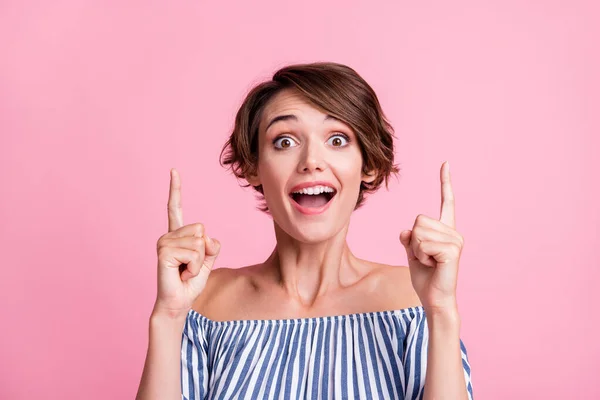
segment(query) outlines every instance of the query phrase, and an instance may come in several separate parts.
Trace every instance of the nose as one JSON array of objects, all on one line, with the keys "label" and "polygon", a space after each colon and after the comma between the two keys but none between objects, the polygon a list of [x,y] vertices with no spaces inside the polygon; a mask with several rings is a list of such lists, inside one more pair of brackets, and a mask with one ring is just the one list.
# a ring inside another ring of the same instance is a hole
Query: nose
[{"label": "nose", "polygon": [[309,140],[306,145],[302,152],[300,160],[298,164],[298,172],[303,173],[317,171],[315,170],[323,171],[325,168],[325,162],[324,158],[323,149],[321,145],[316,141],[311,141]]}]

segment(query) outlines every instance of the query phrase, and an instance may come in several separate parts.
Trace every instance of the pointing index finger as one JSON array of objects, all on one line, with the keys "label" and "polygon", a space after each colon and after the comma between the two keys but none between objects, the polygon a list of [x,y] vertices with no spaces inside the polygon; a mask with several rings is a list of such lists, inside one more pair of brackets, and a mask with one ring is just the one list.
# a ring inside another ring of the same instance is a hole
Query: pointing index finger
[{"label": "pointing index finger", "polygon": [[455,227],[455,207],[454,196],[451,184],[450,175],[449,164],[446,160],[442,165],[440,173],[441,185],[441,200],[440,221],[454,229]]},{"label": "pointing index finger", "polygon": [[181,183],[179,175],[177,171],[173,168],[170,172],[171,177],[170,180],[170,187],[168,205],[168,217],[169,233],[183,226],[183,220],[181,200]]}]

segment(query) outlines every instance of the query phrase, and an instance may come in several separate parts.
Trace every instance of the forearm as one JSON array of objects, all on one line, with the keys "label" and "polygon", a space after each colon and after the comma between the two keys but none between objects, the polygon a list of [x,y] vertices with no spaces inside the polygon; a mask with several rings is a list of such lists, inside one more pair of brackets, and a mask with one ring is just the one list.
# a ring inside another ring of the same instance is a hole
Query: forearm
[{"label": "forearm", "polygon": [[147,354],[139,388],[137,393],[136,400],[168,399],[182,400],[180,379],[181,369],[181,349],[182,333],[185,323],[185,317],[171,317],[164,315],[157,315],[153,312],[149,322],[149,341]]},{"label": "forearm", "polygon": [[427,313],[428,330],[429,336],[426,378],[424,388],[424,400],[450,399],[455,400],[468,400],[468,394],[464,374],[460,344],[460,319],[457,308],[449,311]]}]

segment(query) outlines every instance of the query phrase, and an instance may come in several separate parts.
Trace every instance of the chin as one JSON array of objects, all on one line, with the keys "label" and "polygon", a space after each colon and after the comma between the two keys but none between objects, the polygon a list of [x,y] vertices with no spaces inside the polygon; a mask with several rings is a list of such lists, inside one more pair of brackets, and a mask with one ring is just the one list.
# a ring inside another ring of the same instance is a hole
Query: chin
[{"label": "chin", "polygon": [[330,240],[337,235],[340,231],[344,229],[344,219],[339,216],[330,215],[329,218],[323,218],[319,220],[314,220],[297,217],[284,212],[282,218],[274,219],[278,227],[293,239],[305,244],[316,244]]},{"label": "chin", "polygon": [[310,226],[295,226],[293,230],[295,231],[293,236],[291,235],[293,238],[300,242],[308,244],[316,244],[324,242],[330,239],[335,236],[337,232],[335,231],[331,225],[327,226],[319,226],[319,224],[306,224]]}]

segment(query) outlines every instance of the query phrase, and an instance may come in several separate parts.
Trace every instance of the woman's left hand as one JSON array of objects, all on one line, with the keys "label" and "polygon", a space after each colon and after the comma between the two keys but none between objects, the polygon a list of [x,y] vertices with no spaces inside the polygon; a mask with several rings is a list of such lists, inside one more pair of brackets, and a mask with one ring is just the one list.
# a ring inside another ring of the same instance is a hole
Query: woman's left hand
[{"label": "woman's left hand", "polygon": [[460,254],[464,245],[464,239],[455,229],[455,219],[454,198],[450,178],[449,166],[447,162],[442,164],[440,173],[441,183],[441,208],[439,220],[421,214],[417,216],[413,229],[404,231],[400,235],[400,240],[407,252],[412,284],[426,312],[434,312],[457,311],[456,293]]}]

